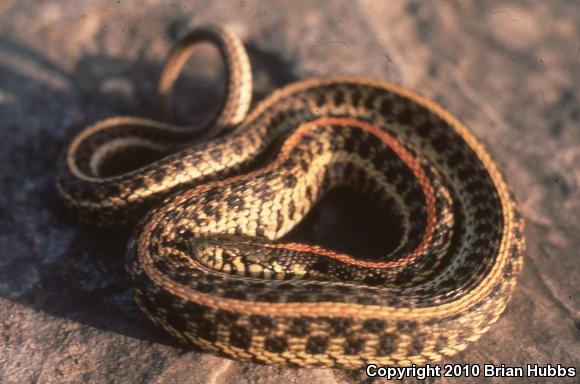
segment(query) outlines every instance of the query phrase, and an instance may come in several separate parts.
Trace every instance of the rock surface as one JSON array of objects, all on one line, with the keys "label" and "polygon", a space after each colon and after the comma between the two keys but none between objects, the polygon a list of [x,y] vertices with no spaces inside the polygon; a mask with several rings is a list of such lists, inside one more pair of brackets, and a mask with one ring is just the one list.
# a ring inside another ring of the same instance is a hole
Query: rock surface
[{"label": "rock surface", "polygon": [[[580,215],[580,10],[574,2],[561,0],[547,2],[458,0],[442,2],[349,0],[328,2],[242,0],[238,2],[184,1],[59,1],[7,0],[0,2],[0,294],[0,383],[206,383],[351,383],[370,380],[361,372],[317,369],[301,370],[245,364],[181,349],[147,322],[132,301],[122,261],[127,234],[83,228],[66,216],[54,188],[55,160],[70,138],[85,125],[105,116],[124,114],[154,116],[156,77],[168,48],[189,26],[209,22],[227,25],[241,35],[249,47],[257,78],[258,98],[283,83],[310,76],[343,73],[367,75],[405,85],[440,102],[471,127],[501,165],[520,202],[527,222],[528,252],[516,294],[504,315],[483,338],[446,363],[490,363],[523,366],[530,364],[580,366],[580,264],[578,260]],[[333,218],[332,206],[321,214],[314,231]],[[464,378],[461,382],[512,382],[508,380]],[[459,382],[442,378],[435,382]]]}]

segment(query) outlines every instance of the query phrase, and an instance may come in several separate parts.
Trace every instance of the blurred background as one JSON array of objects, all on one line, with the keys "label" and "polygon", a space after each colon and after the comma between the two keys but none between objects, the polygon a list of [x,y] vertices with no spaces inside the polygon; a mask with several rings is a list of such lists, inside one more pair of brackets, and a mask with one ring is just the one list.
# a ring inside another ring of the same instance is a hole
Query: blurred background
[{"label": "blurred background", "polygon": [[[80,226],[64,213],[53,184],[57,158],[75,133],[100,118],[121,114],[157,117],[155,88],[159,71],[170,46],[193,26],[208,22],[227,26],[241,36],[249,51],[255,78],[255,101],[279,86],[302,78],[335,74],[365,75],[406,86],[441,103],[470,127],[499,162],[521,205],[527,224],[528,252],[516,294],[500,321],[476,343],[447,362],[507,365],[548,364],[580,367],[580,264],[578,260],[580,217],[580,9],[576,1],[557,0],[548,2],[463,0],[431,2],[411,1],[152,1],[32,1],[0,0],[0,383],[152,382],[273,383],[285,382],[352,383],[367,380],[362,372],[349,373],[335,370],[298,370],[245,364],[182,349],[148,323],[133,303],[123,265],[127,231],[98,231]],[[324,200],[306,221],[300,237],[365,254],[381,237],[380,225],[357,225],[384,220],[362,198],[339,192]],[[189,62],[177,92],[177,107],[183,120],[198,118],[213,107],[221,95],[220,63],[211,49],[204,49]],[[480,382],[469,378],[461,382]]]}]

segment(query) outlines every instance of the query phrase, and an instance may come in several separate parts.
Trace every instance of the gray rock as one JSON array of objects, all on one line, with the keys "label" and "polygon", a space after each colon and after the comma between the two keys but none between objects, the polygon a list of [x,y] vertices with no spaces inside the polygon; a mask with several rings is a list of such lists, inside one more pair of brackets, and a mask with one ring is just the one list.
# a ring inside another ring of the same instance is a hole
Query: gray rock
[{"label": "gray rock", "polygon": [[[510,0],[499,3],[464,1],[431,2],[405,1],[262,2],[247,0],[233,2],[86,1],[82,2],[15,0],[0,2],[0,291],[0,383],[155,382],[353,383],[367,380],[364,373],[333,370],[301,370],[245,364],[179,348],[172,340],[151,326],[133,303],[122,263],[127,233],[84,228],[66,216],[54,188],[55,160],[73,134],[87,124],[106,116],[121,114],[155,116],[155,81],[167,49],[189,26],[209,22],[227,25],[242,36],[249,47],[258,82],[257,98],[286,82],[310,76],[343,73],[363,74],[405,85],[442,103],[468,125],[486,145],[503,168],[523,208],[527,224],[528,248],[525,267],[514,298],[503,316],[482,339],[445,363],[491,363],[515,366],[557,364],[580,367],[580,264],[578,260],[580,217],[580,103],[580,10],[573,1],[529,2]],[[304,231],[324,239],[340,216],[340,196],[323,206]],[[474,378],[466,378],[461,382],[480,382]],[[195,93],[187,101],[195,105]]]}]

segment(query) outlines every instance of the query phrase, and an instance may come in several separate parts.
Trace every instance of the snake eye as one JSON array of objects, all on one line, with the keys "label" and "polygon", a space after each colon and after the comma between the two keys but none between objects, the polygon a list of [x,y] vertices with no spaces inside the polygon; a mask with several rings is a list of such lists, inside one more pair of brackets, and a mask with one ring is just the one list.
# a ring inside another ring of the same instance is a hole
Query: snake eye
[{"label": "snake eye", "polygon": [[234,253],[230,250],[224,250],[223,254],[221,256],[224,262],[229,262],[236,258],[236,254]]}]

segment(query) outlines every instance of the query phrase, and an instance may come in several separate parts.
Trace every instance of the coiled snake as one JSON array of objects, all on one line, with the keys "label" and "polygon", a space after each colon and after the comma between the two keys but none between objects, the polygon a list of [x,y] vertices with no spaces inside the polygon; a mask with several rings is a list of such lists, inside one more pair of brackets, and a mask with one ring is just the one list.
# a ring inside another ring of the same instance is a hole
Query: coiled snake
[{"label": "coiled snake", "polygon": [[[479,338],[501,314],[511,296],[524,261],[523,220],[496,164],[467,128],[442,107],[410,91],[380,81],[344,76],[299,81],[276,91],[247,114],[251,94],[251,69],[243,46],[236,36],[218,27],[206,26],[192,31],[171,52],[162,73],[159,89],[166,111],[171,109],[171,90],[187,58],[197,43],[210,41],[217,47],[225,63],[228,87],[222,108],[200,139],[192,129],[136,118],[111,118],[83,130],[68,147],[58,177],[58,191],[80,219],[99,224],[133,223],[142,218],[128,246],[127,262],[136,301],[149,318],[180,341],[213,353],[247,361],[294,366],[332,366],[353,369],[372,362],[384,365],[420,364],[451,356]],[[301,220],[319,198],[332,188],[345,185],[360,190],[392,212],[401,228],[398,246],[378,261],[358,258],[313,245],[279,241]],[[146,156],[155,156],[148,164],[132,163],[133,169],[112,173],[110,165]]]}]

